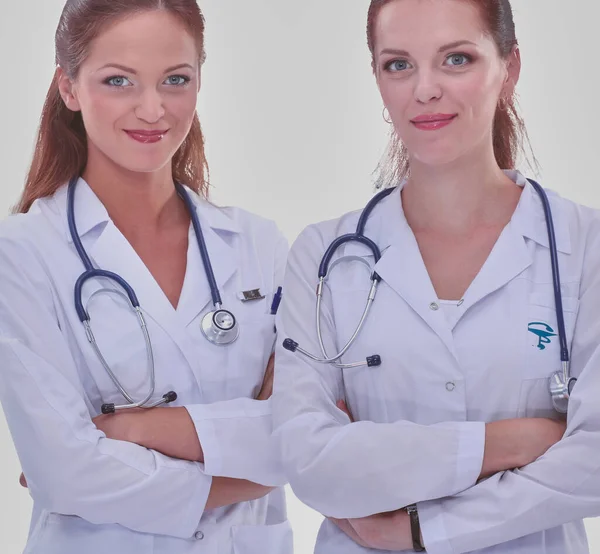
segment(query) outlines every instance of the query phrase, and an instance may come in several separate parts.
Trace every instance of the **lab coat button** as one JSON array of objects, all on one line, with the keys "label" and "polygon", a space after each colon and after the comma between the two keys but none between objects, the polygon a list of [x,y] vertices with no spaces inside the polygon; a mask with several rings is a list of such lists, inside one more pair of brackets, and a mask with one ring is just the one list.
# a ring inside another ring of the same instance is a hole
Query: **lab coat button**
[{"label": "lab coat button", "polygon": [[429,307],[432,311],[436,311],[439,310],[439,306],[436,302],[432,302],[429,306]]},{"label": "lab coat button", "polygon": [[201,531],[197,531],[194,535],[195,539],[200,540],[202,540],[204,537],[204,533]]},{"label": "lab coat button", "polygon": [[449,393],[450,392],[454,391],[456,386],[454,382],[447,382],[446,385],[446,389]]}]

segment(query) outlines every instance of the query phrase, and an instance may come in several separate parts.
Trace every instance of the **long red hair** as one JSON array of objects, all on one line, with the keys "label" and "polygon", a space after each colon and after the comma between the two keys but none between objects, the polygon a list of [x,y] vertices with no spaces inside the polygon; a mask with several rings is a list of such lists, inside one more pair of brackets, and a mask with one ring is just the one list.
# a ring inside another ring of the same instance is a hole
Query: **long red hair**
[{"label": "long red hair", "polygon": [[[42,112],[34,153],[22,195],[15,209],[16,212],[27,212],[36,199],[52,195],[58,188],[73,177],[82,174],[87,162],[87,138],[81,114],[70,110],[66,107],[59,92],[57,69],[46,97]],[[204,60],[204,18],[195,0],[68,0],[65,5],[55,35],[56,63],[72,81],[76,79],[81,65],[86,58],[90,44],[108,24],[126,15],[147,10],[164,10],[179,18],[195,37],[199,54],[199,66]],[[196,113],[189,133],[172,160],[172,174],[175,181],[184,183],[200,194],[207,196],[208,167],[205,156],[204,140],[199,120]]]}]

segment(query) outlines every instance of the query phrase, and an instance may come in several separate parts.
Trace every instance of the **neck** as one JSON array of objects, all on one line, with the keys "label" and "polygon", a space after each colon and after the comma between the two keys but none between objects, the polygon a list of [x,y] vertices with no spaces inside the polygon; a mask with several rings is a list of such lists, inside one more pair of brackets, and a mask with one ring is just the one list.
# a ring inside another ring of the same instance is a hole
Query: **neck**
[{"label": "neck", "polygon": [[146,173],[130,171],[117,165],[98,152],[94,153],[90,148],[87,164],[82,176],[105,207],[112,221],[127,238],[133,238],[138,235],[161,231],[177,225],[189,223],[189,215],[183,203],[176,193],[172,176],[170,163],[159,171]]},{"label": "neck", "polygon": [[487,151],[472,152],[466,157],[443,166],[435,166],[427,165],[411,159],[411,171],[410,176],[402,191],[403,208],[408,222],[413,231],[425,230],[449,233],[458,233],[469,232],[481,225],[505,224],[516,208],[521,190],[497,165],[493,151],[490,147]]}]

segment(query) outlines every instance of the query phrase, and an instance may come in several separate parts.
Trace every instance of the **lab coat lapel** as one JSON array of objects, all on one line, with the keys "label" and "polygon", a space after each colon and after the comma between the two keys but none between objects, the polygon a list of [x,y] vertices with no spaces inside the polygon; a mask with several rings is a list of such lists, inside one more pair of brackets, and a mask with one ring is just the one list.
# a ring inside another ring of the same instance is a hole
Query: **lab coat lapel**
[{"label": "lab coat lapel", "polygon": [[[533,262],[533,254],[527,244],[526,237],[547,246],[547,233],[546,222],[542,206],[532,187],[519,172],[510,172],[509,176],[519,185],[524,187],[518,204],[510,221],[504,229],[493,248],[485,263],[465,294],[463,306],[463,314],[472,306],[488,295],[501,288],[528,268]],[[561,226],[556,226],[559,247],[569,242],[568,237],[564,233]]]},{"label": "lab coat lapel", "polygon": [[[437,297],[424,263],[415,237],[404,216],[401,204],[400,192],[396,191],[383,201],[384,205],[378,214],[379,225],[374,230],[376,241],[382,250],[382,257],[375,266],[375,270],[389,287],[393,290],[424,320],[443,342],[451,353],[456,357],[452,333],[441,310],[436,306]],[[398,332],[410,332],[406,329],[398,329]]]},{"label": "lab coat lapel", "polygon": [[463,313],[479,301],[502,287],[526,270],[532,263],[532,255],[523,236],[518,230],[512,220],[504,229],[493,248],[488,258],[464,295]]},{"label": "lab coat lapel", "polygon": [[[392,289],[424,320],[443,342],[451,353],[456,357],[456,355],[452,333],[446,321],[444,314],[436,305],[437,297],[423,261],[416,241],[411,231],[407,229],[400,241],[395,242],[386,249],[380,260],[375,266],[375,270],[382,278],[384,282]],[[410,332],[410,329],[398,329],[398,333]]]},{"label": "lab coat lapel", "polygon": [[[175,311],[155,280],[135,251],[109,217],[105,208],[86,182],[80,177],[77,186],[75,196],[75,217],[78,233],[85,248],[95,267],[115,273],[126,280],[134,290],[143,311],[147,316],[151,317],[172,336],[174,335]],[[120,286],[113,281],[95,278],[87,282],[83,290],[84,307],[87,298],[100,288],[107,287],[123,292]],[[67,240],[72,243],[68,230],[67,219],[67,189],[65,185],[56,196]]]},{"label": "lab coat lapel", "polygon": [[88,251],[96,267],[113,272],[124,278],[134,290],[144,314],[150,317],[174,339],[177,335],[177,323],[175,310],[148,269],[132,247],[110,219],[101,233]]}]

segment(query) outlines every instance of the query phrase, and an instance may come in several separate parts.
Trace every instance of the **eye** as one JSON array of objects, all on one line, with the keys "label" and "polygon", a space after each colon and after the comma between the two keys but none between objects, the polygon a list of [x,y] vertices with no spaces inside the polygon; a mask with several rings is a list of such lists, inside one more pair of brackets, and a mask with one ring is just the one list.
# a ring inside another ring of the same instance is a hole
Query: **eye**
[{"label": "eye", "polygon": [[122,76],[114,76],[107,78],[104,82],[107,84],[111,86],[118,87],[124,87],[130,85],[131,85],[131,83],[126,77]]},{"label": "eye", "polygon": [[171,75],[173,76],[169,76],[166,80],[167,85],[177,86],[182,86],[190,82],[190,78],[186,76],[180,75]]},{"label": "eye", "polygon": [[410,64],[406,60],[396,59],[390,61],[385,64],[384,69],[391,72],[398,72],[403,71],[409,68]]},{"label": "eye", "polygon": [[471,62],[472,58],[465,54],[452,54],[446,58],[447,65],[454,66],[462,66],[467,64]]}]

